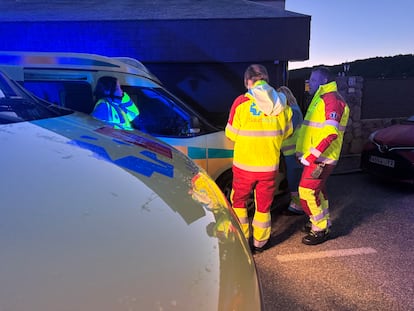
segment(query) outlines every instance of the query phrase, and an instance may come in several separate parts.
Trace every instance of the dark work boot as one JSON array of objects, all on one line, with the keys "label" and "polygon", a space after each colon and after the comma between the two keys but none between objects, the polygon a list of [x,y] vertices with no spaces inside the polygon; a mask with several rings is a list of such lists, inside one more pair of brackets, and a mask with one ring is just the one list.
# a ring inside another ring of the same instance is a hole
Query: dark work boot
[{"label": "dark work boot", "polygon": [[[301,228],[300,231],[304,233],[310,233],[310,232],[312,228],[312,224],[309,219]],[[329,231],[331,229],[331,225],[329,225],[328,227]]]},{"label": "dark work boot", "polygon": [[270,245],[270,240],[268,240],[265,245],[261,246],[263,247],[258,247],[253,245],[251,246],[251,250],[253,255],[255,254],[259,254],[270,248],[271,244]]},{"label": "dark work boot", "polygon": [[320,231],[316,231],[310,230],[310,232],[302,239],[302,243],[308,245],[317,245],[322,243],[329,239],[329,229],[325,229],[327,230]]}]

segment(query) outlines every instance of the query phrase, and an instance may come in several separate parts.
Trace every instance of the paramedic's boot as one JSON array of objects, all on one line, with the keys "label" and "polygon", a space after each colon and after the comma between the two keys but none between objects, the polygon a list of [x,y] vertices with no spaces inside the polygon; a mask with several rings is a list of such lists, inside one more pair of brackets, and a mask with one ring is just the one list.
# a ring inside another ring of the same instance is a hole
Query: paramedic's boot
[{"label": "paramedic's boot", "polygon": [[[312,224],[309,219],[301,228],[300,231],[304,233],[310,233],[310,232],[312,228]],[[331,224],[329,220],[328,222],[328,227],[329,231],[331,228]]]},{"label": "paramedic's boot", "polygon": [[303,244],[310,245],[317,245],[322,243],[329,239],[329,229],[325,229],[327,230],[320,231],[316,231],[310,230],[309,234],[304,237],[303,236],[302,242]]},{"label": "paramedic's boot", "polygon": [[259,254],[270,248],[271,244],[270,245],[270,240],[266,242],[266,244],[261,247],[252,246],[251,250],[252,252],[252,254]]}]

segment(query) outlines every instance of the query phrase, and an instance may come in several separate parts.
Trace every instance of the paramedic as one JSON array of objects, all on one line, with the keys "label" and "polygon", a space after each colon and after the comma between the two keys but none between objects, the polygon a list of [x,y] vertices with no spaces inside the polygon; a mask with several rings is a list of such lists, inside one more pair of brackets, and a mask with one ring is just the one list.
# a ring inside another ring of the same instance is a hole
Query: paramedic
[{"label": "paramedic", "polygon": [[230,110],[228,122],[225,129],[226,136],[234,142],[233,173],[233,181],[231,197],[232,206],[241,224],[246,239],[250,239],[250,231],[247,204],[252,193],[254,194],[255,204],[255,211],[252,222],[253,240],[252,251],[257,254],[269,247],[269,243],[271,228],[271,217],[270,210],[276,189],[276,178],[278,171],[282,141],[292,133],[291,110],[286,104],[286,99],[284,95],[278,92],[268,84],[269,80],[268,73],[264,66],[257,64],[252,64],[246,70],[244,76],[244,84],[247,89],[246,93],[237,97],[234,101]]},{"label": "paramedic", "polygon": [[122,91],[119,81],[115,77],[106,76],[99,78],[94,94],[96,102],[92,115],[96,118],[106,122],[114,126],[114,128],[130,130],[133,129],[133,121],[139,114],[138,108],[130,98],[128,94]]},{"label": "paramedic", "polygon": [[313,97],[305,115],[304,122],[299,130],[296,148],[296,155],[304,167],[299,187],[299,194],[303,210],[309,217],[309,221],[302,229],[308,234],[301,240],[306,245],[316,245],[325,242],[329,237],[331,224],[326,186],[327,180],[338,161],[340,155],[344,133],[349,117],[349,108],[337,90],[337,84],[326,67],[318,67],[312,70],[309,82],[309,92]]}]

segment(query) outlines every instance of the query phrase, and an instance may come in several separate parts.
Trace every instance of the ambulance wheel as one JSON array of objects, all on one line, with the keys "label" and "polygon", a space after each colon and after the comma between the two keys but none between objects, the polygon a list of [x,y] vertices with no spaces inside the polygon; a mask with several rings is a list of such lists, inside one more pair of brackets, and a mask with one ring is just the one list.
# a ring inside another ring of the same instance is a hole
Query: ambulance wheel
[{"label": "ambulance wheel", "polygon": [[[229,169],[219,176],[216,181],[217,184],[224,194],[229,202],[231,203],[230,197],[232,188],[233,174],[231,169]],[[254,210],[254,200],[253,195],[252,193],[251,197],[247,203],[247,207],[250,215]]]},{"label": "ambulance wheel", "polygon": [[232,186],[233,174],[231,169],[229,169],[219,176],[216,181],[217,184],[224,194],[229,202],[230,202],[230,196],[232,188]]}]

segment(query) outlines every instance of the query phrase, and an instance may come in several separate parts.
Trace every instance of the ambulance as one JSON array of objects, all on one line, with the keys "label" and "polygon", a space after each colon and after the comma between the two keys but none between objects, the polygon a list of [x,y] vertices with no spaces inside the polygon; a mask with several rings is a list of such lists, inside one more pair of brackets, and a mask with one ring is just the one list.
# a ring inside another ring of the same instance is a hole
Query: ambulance
[{"label": "ambulance", "polygon": [[[140,130],[160,139],[184,153],[209,174],[229,200],[232,186],[233,175],[231,170],[233,159],[233,142],[226,138],[223,129],[215,126],[198,112],[167,90],[160,80],[142,63],[134,58],[126,57],[110,57],[94,54],[78,53],[44,52],[0,51],[0,69],[7,73],[14,80],[39,97],[60,106],[88,114],[92,112],[95,104],[93,94],[98,78],[105,76],[113,76],[119,80],[122,90],[127,93],[138,107],[140,112]],[[284,181],[284,161],[281,161],[281,173],[278,178],[279,189],[276,194],[281,196],[288,191]]]},{"label": "ambulance", "polygon": [[105,311],[114,310],[264,310],[260,279],[248,243],[242,232],[237,218],[223,194],[207,173],[181,152],[148,134],[135,130],[126,131],[115,129],[102,121],[83,113],[53,105],[32,95],[0,71],[0,199],[0,243],[1,249],[0,310],[28,310],[32,311],[71,310]]},{"label": "ambulance", "polygon": [[[40,52],[0,51],[0,69],[7,73],[14,80],[39,97],[60,106],[88,114],[92,112],[95,104],[93,94],[98,78],[105,76],[112,76],[117,78],[124,92],[127,92],[139,109],[140,113],[140,125],[139,129],[171,145],[185,154],[206,171],[216,182],[225,195],[229,199],[232,185],[232,173],[233,143],[225,137],[224,130],[216,127],[198,112],[168,91],[159,79],[142,63],[135,59],[127,57],[110,57],[94,54],[58,52]],[[284,175],[280,174],[279,181],[280,185]],[[285,192],[281,187],[280,192]]]},{"label": "ambulance", "polygon": [[39,97],[55,104],[88,114],[92,112],[95,104],[93,94],[98,78],[105,76],[112,76],[118,79],[124,92],[127,92],[139,109],[140,113],[140,130],[152,135],[173,146],[188,156],[212,177],[227,196],[231,188],[232,174],[231,170],[233,153],[233,143],[226,138],[223,130],[213,125],[201,115],[167,90],[158,79],[138,60],[126,57],[107,57],[95,54],[42,52],[20,52],[0,51],[0,69],[7,73],[14,80]]}]

